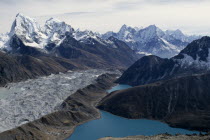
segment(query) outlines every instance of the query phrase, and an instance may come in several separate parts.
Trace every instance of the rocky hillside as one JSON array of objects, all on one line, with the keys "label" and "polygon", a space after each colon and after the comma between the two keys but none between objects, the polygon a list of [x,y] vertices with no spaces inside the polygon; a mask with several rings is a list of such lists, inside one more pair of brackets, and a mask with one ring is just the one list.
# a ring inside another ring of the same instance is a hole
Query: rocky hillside
[{"label": "rocky hillside", "polygon": [[55,57],[51,57],[43,56],[35,57],[27,55],[12,55],[0,52],[0,85],[2,86],[9,82],[16,82],[32,78],[35,78],[39,76],[49,75],[53,73],[54,74],[61,72],[65,72],[69,70],[72,70],[85,69],[86,67],[68,60],[69,59]]},{"label": "rocky hillside", "polygon": [[165,81],[161,81],[151,84],[140,86],[135,87],[124,90],[114,92],[107,96],[102,100],[98,106],[98,108],[109,112],[113,114],[128,118],[135,119],[143,118],[152,119],[158,120],[166,122],[171,126],[197,130],[210,130],[210,94],[210,88],[209,90],[210,82],[210,74],[202,74],[200,75],[186,76]]},{"label": "rocky hillside", "polygon": [[202,39],[196,40],[191,43],[176,56],[172,58],[168,59],[164,59],[156,56],[146,56],[140,59],[136,62],[124,72],[122,76],[117,80],[118,83],[131,85],[134,86],[150,83],[161,80],[169,79],[173,77],[176,77],[189,75],[197,73],[204,73],[210,70],[210,56],[209,52],[210,46],[210,37],[203,37]]}]

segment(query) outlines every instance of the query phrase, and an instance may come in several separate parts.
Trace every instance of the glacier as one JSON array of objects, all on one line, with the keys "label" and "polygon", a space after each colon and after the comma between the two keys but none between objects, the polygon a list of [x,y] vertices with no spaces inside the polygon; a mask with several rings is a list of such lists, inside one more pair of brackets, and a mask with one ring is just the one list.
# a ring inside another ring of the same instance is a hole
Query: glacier
[{"label": "glacier", "polygon": [[79,89],[81,89],[95,82],[98,76],[107,73],[115,73],[115,71],[111,71],[101,70],[91,69],[93,70],[83,70],[83,71],[62,73],[56,75],[52,74],[50,76],[40,77],[36,79],[31,79],[26,81],[15,83],[10,83],[5,87],[0,89],[0,132],[2,132],[14,128],[31,121],[38,119],[43,116],[56,111],[64,100],[69,96],[74,93]]}]

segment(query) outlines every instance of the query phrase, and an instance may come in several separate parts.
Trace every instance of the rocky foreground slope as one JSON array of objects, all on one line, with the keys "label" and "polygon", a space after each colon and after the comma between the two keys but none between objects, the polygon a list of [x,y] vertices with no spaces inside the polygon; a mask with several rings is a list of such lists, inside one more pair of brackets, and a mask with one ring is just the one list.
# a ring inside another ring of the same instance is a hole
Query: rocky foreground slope
[{"label": "rocky foreground slope", "polygon": [[61,140],[66,138],[70,136],[76,126],[82,123],[84,123],[90,120],[99,118],[101,113],[94,107],[106,94],[106,90],[112,86],[116,75],[110,74],[105,74],[98,77],[95,83],[91,84],[84,88],[79,90],[69,97],[59,106],[57,111],[42,117],[40,119],[33,121],[11,130],[0,133],[0,139],[5,140],[27,140],[31,139],[36,140]]},{"label": "rocky foreground slope", "polygon": [[210,136],[208,135],[203,136],[205,135],[198,136],[200,135],[178,135],[174,136],[166,134],[160,134],[162,135],[150,136],[132,136],[121,138],[115,138],[109,137],[98,139],[101,140],[166,140],[164,139],[171,140],[209,140],[210,138]]},{"label": "rocky foreground slope", "polygon": [[180,77],[165,81],[161,81],[154,83],[135,87],[124,90],[117,91],[112,93],[107,96],[99,103],[98,108],[109,112],[116,115],[128,118],[135,119],[145,118],[159,120],[168,123],[170,126],[203,131],[210,131],[210,88],[210,74],[202,74],[198,75]]}]

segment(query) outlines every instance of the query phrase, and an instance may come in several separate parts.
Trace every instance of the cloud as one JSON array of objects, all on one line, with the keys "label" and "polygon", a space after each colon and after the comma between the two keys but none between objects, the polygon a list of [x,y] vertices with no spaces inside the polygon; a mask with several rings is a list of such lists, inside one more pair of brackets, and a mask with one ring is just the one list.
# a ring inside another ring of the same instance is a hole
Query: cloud
[{"label": "cloud", "polygon": [[0,32],[4,32],[9,31],[11,25],[14,19],[16,14],[20,12],[32,17],[35,17],[38,21],[43,23],[46,20],[51,17],[55,17],[66,22],[70,24],[76,28],[88,29],[96,31],[103,32],[110,30],[118,31],[122,24],[127,24],[133,26],[147,26],[151,24],[155,24],[160,27],[164,29],[175,29],[179,28],[183,30],[188,33],[192,33],[199,34],[201,33],[206,34],[206,32],[210,33],[210,20],[207,15],[210,11],[210,4],[209,0],[0,0]]}]

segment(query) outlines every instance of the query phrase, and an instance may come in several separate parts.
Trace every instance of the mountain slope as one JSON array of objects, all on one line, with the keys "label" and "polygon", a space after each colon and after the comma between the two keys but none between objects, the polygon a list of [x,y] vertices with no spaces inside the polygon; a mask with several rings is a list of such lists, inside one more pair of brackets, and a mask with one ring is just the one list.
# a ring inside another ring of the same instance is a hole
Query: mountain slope
[{"label": "mountain slope", "polygon": [[6,83],[11,82],[18,82],[24,80],[30,79],[31,78],[35,78],[38,76],[42,76],[59,73],[60,72],[65,72],[69,70],[85,69],[87,67],[82,66],[79,64],[75,63],[63,58],[50,57],[42,56],[38,57],[34,57],[27,55],[13,55],[7,54],[0,52],[0,80],[0,86],[4,86]]},{"label": "mountain slope", "polygon": [[7,53],[25,55],[30,55],[35,57],[40,56],[61,57],[80,64],[84,65],[85,67],[100,68],[118,68],[123,69],[129,66],[138,59],[142,55],[138,55],[132,50],[127,45],[127,44],[117,39],[111,38],[105,40],[101,38],[96,34],[90,31],[83,31],[75,30],[69,25],[56,19],[50,18],[52,19],[47,20],[44,26],[40,27],[38,23],[33,19],[22,14],[18,14],[16,17],[11,29],[10,33],[1,38],[0,45],[1,50]]},{"label": "mountain slope", "polygon": [[165,81],[161,81],[156,83],[140,86],[114,92],[104,98],[98,106],[100,110],[101,109],[120,116],[128,118],[136,119],[143,118],[159,120],[166,122],[172,126],[190,129],[199,130],[210,130],[210,94],[210,88],[209,90],[210,82],[210,74],[202,74],[200,75],[186,76]]},{"label": "mountain slope", "polygon": [[172,58],[168,59],[164,59],[156,56],[146,56],[142,58],[136,62],[129,68],[123,73],[123,75],[116,81],[122,84],[127,84],[135,86],[150,83],[161,80],[168,79],[174,77],[188,75],[196,73],[204,73],[210,70],[210,56],[209,52],[210,46],[210,37],[204,37],[200,39],[195,41],[194,41],[190,44],[184,49],[176,56]]}]

